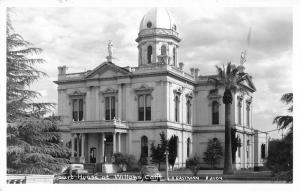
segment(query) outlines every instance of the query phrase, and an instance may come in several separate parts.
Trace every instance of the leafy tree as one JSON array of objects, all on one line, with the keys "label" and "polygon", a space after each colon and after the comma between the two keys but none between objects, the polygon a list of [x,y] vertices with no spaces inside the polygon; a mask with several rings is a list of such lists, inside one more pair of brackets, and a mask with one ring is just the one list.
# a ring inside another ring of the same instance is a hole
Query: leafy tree
[{"label": "leafy tree", "polygon": [[174,165],[177,157],[177,145],[178,137],[174,135],[173,135],[168,142],[169,153],[168,160],[169,164],[172,166],[172,170],[174,169]]},{"label": "leafy tree", "polygon": [[[268,155],[267,166],[271,169],[274,174],[276,179],[285,180],[288,182],[293,182],[293,116],[291,115],[285,115],[283,116],[278,116],[274,118],[273,123],[277,124],[278,129],[289,129],[283,140],[274,140],[269,142],[269,151]],[[282,96],[281,101],[289,106],[288,111],[292,115],[293,109],[293,93],[287,93]]]},{"label": "leafy tree", "polygon": [[8,14],[7,27],[7,32],[6,36],[7,42],[7,105],[7,122],[13,122],[18,119],[28,117],[38,117],[42,116],[48,112],[53,108],[53,103],[37,103],[32,101],[41,95],[37,91],[29,90],[30,85],[41,77],[47,74],[43,72],[38,70],[33,66],[36,64],[40,64],[45,62],[44,60],[36,57],[37,54],[41,53],[42,49],[33,47],[31,43],[23,39],[23,37],[15,32],[11,24],[9,15]]},{"label": "leafy tree", "polygon": [[207,150],[208,151],[204,152],[205,157],[203,158],[205,162],[209,163],[213,169],[215,168],[215,164],[221,159],[223,155],[222,148],[220,141],[216,138],[212,139],[211,138],[208,142]]},{"label": "leafy tree", "polygon": [[195,156],[191,158],[188,158],[186,161],[186,168],[190,169],[193,173],[193,174],[195,177],[200,169],[200,164],[201,162],[200,157],[196,156]]},{"label": "leafy tree", "polygon": [[223,174],[233,174],[232,161],[232,156],[231,133],[231,126],[232,122],[231,121],[232,117],[231,110],[231,106],[233,98],[232,93],[238,91],[247,92],[248,90],[241,83],[247,78],[245,77],[249,74],[243,72],[243,66],[239,66],[237,67],[229,62],[226,67],[226,69],[223,65],[223,68],[216,66],[217,71],[218,73],[216,77],[210,77],[209,79],[214,82],[216,86],[221,86],[225,88],[225,89],[222,100],[225,105],[225,150],[224,167]]},{"label": "leafy tree", "polygon": [[162,161],[163,163],[166,159],[165,156],[166,148],[168,144],[168,141],[164,132],[160,133],[160,143],[156,148],[152,142],[150,150],[151,150],[152,163],[153,162],[158,164],[158,168],[160,171],[160,166]]},{"label": "leafy tree", "polygon": [[53,109],[54,103],[37,103],[33,101],[41,95],[37,92],[29,89],[30,85],[41,77],[46,75],[45,73],[36,69],[34,64],[42,64],[44,60],[36,57],[43,50],[32,46],[32,44],[23,39],[23,37],[15,32],[12,25],[8,14],[6,40],[7,38],[7,126],[7,169],[8,173],[28,173],[49,174],[60,170],[60,167],[66,163],[70,153],[67,148],[63,148],[60,142],[60,134],[57,128],[57,123],[59,119],[56,117],[50,117],[46,118],[43,116]]},{"label": "leafy tree", "polygon": [[46,174],[51,174],[60,171],[64,164],[70,162],[66,159],[70,157],[70,150],[61,146],[61,138],[57,128],[57,117],[51,116],[53,117],[44,118],[42,119],[28,118],[15,123],[9,123],[7,127],[7,173]]}]

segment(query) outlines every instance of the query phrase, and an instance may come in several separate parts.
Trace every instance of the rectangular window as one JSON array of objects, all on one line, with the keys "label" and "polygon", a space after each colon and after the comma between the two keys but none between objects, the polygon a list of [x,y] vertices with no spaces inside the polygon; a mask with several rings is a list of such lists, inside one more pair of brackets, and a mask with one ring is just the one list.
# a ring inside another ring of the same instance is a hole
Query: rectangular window
[{"label": "rectangular window", "polygon": [[250,104],[247,104],[246,112],[247,126],[250,127]]},{"label": "rectangular window", "polygon": [[241,117],[242,113],[241,115],[242,111],[241,113],[242,107],[242,105],[240,104],[242,104],[240,100],[238,103],[238,107],[237,105],[238,109],[237,107],[238,111],[238,124],[241,125]]},{"label": "rectangular window", "polygon": [[111,117],[110,118],[111,120],[115,118],[115,110],[116,112],[115,105],[115,97],[110,97],[111,99]]},{"label": "rectangular window", "polygon": [[105,97],[105,120],[113,120],[115,117],[115,109],[116,111],[115,107],[116,103],[115,105],[115,97],[113,96],[109,96],[111,97]]},{"label": "rectangular window", "polygon": [[145,110],[146,116],[146,120],[151,120],[151,96],[149,95],[146,96]]},{"label": "rectangular window", "polygon": [[73,104],[73,108],[71,109],[73,109],[72,113],[73,121],[82,121],[83,119],[83,99],[74,99],[72,100]]},{"label": "rectangular window", "polygon": [[138,99],[138,120],[141,121],[146,121],[151,120],[151,96],[149,95],[140,95]]}]

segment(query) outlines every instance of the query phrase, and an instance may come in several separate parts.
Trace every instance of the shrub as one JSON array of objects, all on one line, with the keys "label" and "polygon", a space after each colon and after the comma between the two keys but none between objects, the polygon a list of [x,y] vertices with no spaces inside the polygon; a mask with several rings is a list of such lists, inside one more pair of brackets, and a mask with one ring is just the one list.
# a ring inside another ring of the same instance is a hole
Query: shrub
[{"label": "shrub", "polygon": [[120,153],[115,153],[113,154],[114,160],[113,164],[117,165],[119,168],[119,172],[130,170],[136,166],[136,161],[134,156],[132,155]]},{"label": "shrub", "polygon": [[193,173],[193,174],[195,177],[200,169],[200,157],[196,156],[195,156],[191,158],[188,158],[186,161],[186,168],[190,169]]}]

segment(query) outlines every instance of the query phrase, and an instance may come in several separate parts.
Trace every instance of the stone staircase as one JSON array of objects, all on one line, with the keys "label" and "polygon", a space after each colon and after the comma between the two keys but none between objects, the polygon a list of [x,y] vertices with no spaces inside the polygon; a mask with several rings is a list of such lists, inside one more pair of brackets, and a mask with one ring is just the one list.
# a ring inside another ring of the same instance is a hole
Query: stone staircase
[{"label": "stone staircase", "polygon": [[96,173],[96,164],[94,163],[85,163],[84,165],[84,169],[86,169],[87,170],[89,174],[93,174]]},{"label": "stone staircase", "polygon": [[102,164],[102,173],[116,173],[117,171],[117,169],[115,165],[111,164]]}]

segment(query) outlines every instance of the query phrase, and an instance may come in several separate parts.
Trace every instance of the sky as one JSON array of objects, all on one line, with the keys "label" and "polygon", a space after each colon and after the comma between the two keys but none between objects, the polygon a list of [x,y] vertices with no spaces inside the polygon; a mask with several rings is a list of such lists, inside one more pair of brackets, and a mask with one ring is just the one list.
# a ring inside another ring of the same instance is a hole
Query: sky
[{"label": "sky", "polygon": [[[198,67],[201,75],[215,74],[215,65],[225,64],[229,61],[235,64],[239,63],[241,51],[247,49],[247,60],[245,64],[246,70],[252,77],[257,90],[254,96],[253,111],[253,127],[265,131],[276,129],[272,122],[274,117],[281,114],[285,114],[286,107],[280,100],[283,93],[292,92],[292,77],[293,13],[291,8],[279,7],[268,8],[264,7],[245,7],[241,8],[207,7],[165,7],[173,15],[181,40],[180,47],[178,51],[178,61],[185,63],[184,69],[188,72],[190,67]],[[39,91],[42,97],[38,100],[57,103],[57,85],[52,82],[57,80],[58,66],[64,65],[68,66],[68,72],[80,72],[93,69],[104,61],[107,54],[107,46],[108,40],[113,40],[115,63],[120,66],[138,66],[136,39],[139,31],[139,25],[143,15],[152,7],[121,7],[107,8],[99,7],[95,8],[89,7],[33,7],[18,7],[13,9],[11,16],[12,22],[16,32],[22,35],[24,39],[43,49],[43,53],[39,56],[45,59],[46,63],[37,66],[37,68],[47,73],[47,77],[41,79],[30,88]],[[247,35],[251,26],[251,37],[249,46],[247,46]],[[271,138],[281,135],[277,131],[270,133]]]}]

